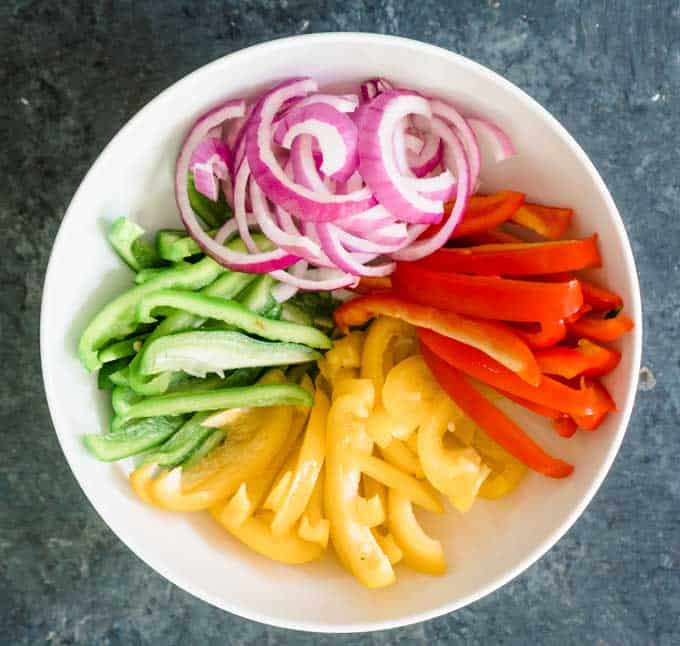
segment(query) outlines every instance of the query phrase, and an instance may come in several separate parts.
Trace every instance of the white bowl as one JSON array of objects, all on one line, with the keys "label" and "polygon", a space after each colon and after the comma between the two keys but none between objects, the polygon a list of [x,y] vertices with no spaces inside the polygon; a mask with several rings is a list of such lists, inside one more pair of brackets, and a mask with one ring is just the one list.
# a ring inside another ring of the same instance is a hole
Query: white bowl
[{"label": "white bowl", "polygon": [[[617,209],[599,174],[577,143],[547,111],[508,81],[466,58],[427,44],[393,37],[340,33],[294,37],[259,45],[222,58],[185,77],[148,104],[115,136],[86,175],[64,218],[53,249],[44,286],[41,325],[41,357],[48,402],[59,441],[76,478],[101,517],[140,558],[172,582],[205,601],[249,619],[293,629],[329,632],[369,631],[410,624],[461,608],[510,581],[545,553],[578,518],[602,482],[620,446],[633,405],[641,352],[641,311],[638,281],[630,245]],[[104,236],[105,224],[123,213],[151,229],[179,223],[172,190],[174,162],[182,137],[195,117],[222,98],[249,95],[281,78],[303,74],[311,75],[324,84],[340,85],[381,75],[401,85],[453,100],[465,108],[494,118],[509,132],[519,151],[517,158],[498,165],[484,163],[483,189],[510,187],[527,193],[533,201],[574,207],[577,213],[575,235],[599,232],[605,267],[596,276],[621,294],[637,328],[622,340],[623,361],[606,382],[619,407],[596,433],[579,432],[573,439],[560,439],[541,419],[516,411],[524,426],[549,450],[577,465],[572,477],[558,481],[532,474],[514,494],[498,502],[479,501],[466,516],[453,512],[423,519],[428,529],[444,543],[450,570],[442,577],[425,577],[398,566],[397,585],[378,591],[365,590],[330,558],[303,566],[285,566],[254,555],[220,529],[206,513],[174,514],[154,510],[140,503],[128,485],[124,466],[98,463],[82,446],[81,435],[105,429],[109,414],[107,396],[97,390],[95,376],[87,374],[76,358],[76,342],[87,321],[103,304],[130,283],[131,275],[109,248]]]}]

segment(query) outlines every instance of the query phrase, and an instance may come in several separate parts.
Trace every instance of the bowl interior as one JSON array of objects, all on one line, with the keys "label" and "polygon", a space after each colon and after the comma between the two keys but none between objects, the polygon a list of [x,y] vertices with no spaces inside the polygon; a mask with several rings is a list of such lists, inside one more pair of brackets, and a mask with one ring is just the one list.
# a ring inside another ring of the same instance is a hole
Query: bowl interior
[{"label": "bowl interior", "polygon": [[44,291],[41,337],[44,378],[55,429],[74,474],[98,512],[127,545],[156,570],[186,590],[222,608],[259,621],[294,628],[323,631],[347,631],[389,627],[423,619],[460,607],[503,584],[545,552],[576,519],[599,486],[620,444],[634,399],[640,353],[640,327],[622,341],[623,362],[606,383],[620,407],[596,433],[580,433],[568,440],[557,437],[543,420],[513,407],[512,413],[544,447],[577,465],[573,477],[559,482],[532,474],[514,494],[498,502],[478,501],[469,514],[421,515],[424,525],[444,543],[450,570],[444,577],[425,577],[398,566],[398,583],[387,590],[365,591],[329,557],[309,565],[292,567],[273,563],[250,552],[216,526],[208,514],[172,514],[150,509],[135,498],[126,481],[126,465],[105,465],[92,458],[82,446],[79,436],[104,429],[109,417],[108,398],[97,390],[94,376],[86,374],[74,353],[80,331],[99,307],[130,283],[132,276],[109,249],[104,234],[107,223],[124,213],[150,229],[179,225],[172,189],[174,162],[181,139],[195,117],[221,98],[248,95],[276,80],[302,73],[339,88],[368,77],[385,76],[398,84],[456,101],[463,109],[493,117],[509,132],[518,149],[518,157],[497,165],[488,159],[483,165],[483,190],[510,187],[527,193],[532,200],[576,208],[575,236],[598,231],[606,268],[595,276],[621,293],[633,318],[640,322],[639,290],[630,247],[619,216],[601,179],[578,146],[549,114],[515,87],[479,65],[438,48],[396,38],[351,34],[336,34],[287,39],[252,48],[214,62],[177,83],[145,107],[112,141],[86,176],[65,217],[53,251]]}]

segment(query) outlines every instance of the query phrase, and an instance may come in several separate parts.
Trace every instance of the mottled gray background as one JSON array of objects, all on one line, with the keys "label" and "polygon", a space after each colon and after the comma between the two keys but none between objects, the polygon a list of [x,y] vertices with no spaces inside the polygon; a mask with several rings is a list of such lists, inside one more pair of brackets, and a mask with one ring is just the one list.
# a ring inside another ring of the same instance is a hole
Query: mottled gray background
[{"label": "mottled gray background", "polygon": [[[588,644],[680,644],[680,509],[679,456],[678,252],[680,248],[678,133],[680,126],[680,5],[676,2],[563,1],[559,2],[418,0],[409,2],[338,0],[112,2],[3,0],[0,4],[0,329],[0,644],[315,644],[319,643]],[[500,72],[546,106],[576,137],[601,171],[623,215],[639,266],[645,309],[644,365],[649,368],[623,448],[607,480],[586,513],[550,553],[512,583],[474,605],[449,616],[404,629],[364,636],[324,637],[268,628],[221,612],[177,589],[138,560],[109,530],[91,508],[68,469],[52,431],[40,378],[38,327],[41,286],[51,244],[68,203],[84,173],[115,132],[152,97],[190,71],[226,53],[272,38],[299,33],[338,30],[374,31],[412,37],[455,50]]]}]

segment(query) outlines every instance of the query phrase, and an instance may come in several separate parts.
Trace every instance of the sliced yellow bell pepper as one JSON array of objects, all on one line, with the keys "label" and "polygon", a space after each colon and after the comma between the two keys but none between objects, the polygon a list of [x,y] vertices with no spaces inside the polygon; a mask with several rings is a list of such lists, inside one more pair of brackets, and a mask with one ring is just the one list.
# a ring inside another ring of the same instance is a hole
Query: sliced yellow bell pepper
[{"label": "sliced yellow bell pepper", "polygon": [[387,488],[381,483],[365,474],[362,474],[360,486],[364,497],[368,499],[376,496],[380,499],[383,509],[387,510]]},{"label": "sliced yellow bell pepper", "polygon": [[290,531],[301,516],[308,504],[325,459],[326,443],[326,426],[330,404],[327,397],[320,389],[315,392],[315,398],[296,465],[292,474],[290,484],[276,509],[272,525],[272,531],[276,536]]},{"label": "sliced yellow bell pepper", "polygon": [[270,530],[271,512],[262,511],[251,517],[241,524],[235,526],[222,516],[216,508],[212,508],[210,512],[216,520],[238,539],[254,551],[273,560],[289,564],[297,564],[306,563],[318,559],[323,552],[323,548],[317,544],[303,540],[295,533],[291,532],[276,537]]},{"label": "sliced yellow bell pepper", "polygon": [[373,444],[364,429],[364,421],[374,404],[374,389],[371,380],[361,380],[362,392],[347,393],[335,398],[330,409],[328,419],[328,436],[324,501],[330,524],[330,532],[333,545],[343,565],[353,573],[361,583],[370,588],[382,587],[394,583],[395,575],[389,560],[377,542],[370,528],[357,519],[357,503],[361,473],[353,456],[349,454],[350,450],[371,453]]},{"label": "sliced yellow bell pepper", "polygon": [[475,433],[473,444],[484,460],[491,469],[491,473],[480,488],[479,496],[488,499],[496,499],[507,495],[516,489],[525,476],[528,470],[526,466],[490,438],[483,430],[478,428]]},{"label": "sliced yellow bell pepper", "polygon": [[334,341],[333,348],[326,353],[325,358],[328,363],[332,366],[338,366],[344,368],[359,368],[361,365],[362,352],[366,334],[361,331],[354,331],[339,339]]},{"label": "sliced yellow bell pepper", "polygon": [[425,477],[423,469],[418,459],[417,454],[413,453],[409,447],[403,442],[397,438],[393,438],[387,446],[381,447],[379,451],[387,462],[407,473],[414,476],[419,479],[423,479]]},{"label": "sliced yellow bell pepper", "polygon": [[403,554],[404,563],[415,570],[429,574],[440,575],[446,573],[446,565],[442,545],[439,541],[428,536],[423,530],[415,516],[411,501],[395,489],[390,489],[388,495],[388,524],[390,532]]},{"label": "sliced yellow bell pepper", "polygon": [[372,532],[377,542],[385,553],[392,565],[399,563],[403,558],[403,552],[399,547],[393,537],[390,533],[383,534],[378,528],[373,528]]},{"label": "sliced yellow bell pepper", "polygon": [[132,488],[140,499],[150,505],[157,506],[153,500],[149,492],[149,488],[158,469],[158,465],[154,463],[148,463],[139,467],[129,474],[129,478]]},{"label": "sliced yellow bell pepper", "polygon": [[456,414],[456,407],[443,392],[436,402],[430,416],[420,427],[418,434],[418,454],[427,479],[438,489],[449,497],[454,507],[463,512],[469,510],[483,481],[490,474],[490,469],[482,463],[481,458],[475,449],[468,447],[457,449],[446,448],[443,442],[444,436],[448,431],[449,422]]},{"label": "sliced yellow bell pepper", "polygon": [[324,488],[325,466],[319,474],[313,491],[307,506],[300,521],[298,529],[298,534],[302,539],[319,544],[322,548],[326,549],[330,534],[330,524],[327,518],[323,518],[323,498]]}]

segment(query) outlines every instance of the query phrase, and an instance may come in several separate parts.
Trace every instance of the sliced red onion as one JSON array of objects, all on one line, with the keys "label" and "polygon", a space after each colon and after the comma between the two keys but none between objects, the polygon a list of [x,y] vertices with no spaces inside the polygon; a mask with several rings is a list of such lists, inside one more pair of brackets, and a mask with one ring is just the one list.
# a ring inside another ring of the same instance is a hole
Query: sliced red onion
[{"label": "sliced red onion", "polygon": [[338,240],[347,251],[369,254],[385,255],[390,254],[402,248],[408,241],[407,236],[402,236],[397,243],[381,243],[354,235],[336,227],[335,230]]},{"label": "sliced red onion", "polygon": [[366,236],[377,229],[388,225],[394,223],[395,217],[390,213],[380,204],[362,213],[335,221],[335,224],[342,229],[358,235]]},{"label": "sliced red onion", "polygon": [[417,135],[409,132],[404,133],[404,142],[406,150],[416,155],[420,155],[422,153],[425,143],[424,139]]},{"label": "sliced red onion", "polygon": [[[469,187],[470,168],[465,148],[457,133],[438,117],[434,117],[431,122],[432,129],[445,143],[450,150],[455,161],[457,180],[457,194],[453,208],[447,220],[440,230],[434,235],[421,241],[416,241],[391,256],[397,260],[414,261],[429,255],[441,247],[447,242],[461,218],[466,206],[470,194]],[[415,228],[410,232],[409,237],[416,232]]]},{"label": "sliced red onion", "polygon": [[357,127],[347,115],[324,103],[315,103],[301,107],[295,105],[280,122],[274,132],[274,142],[290,150],[294,140],[299,136],[305,134],[312,136],[316,140],[322,155],[321,172],[333,179],[340,181],[346,181],[356,169],[358,164],[357,143]]},{"label": "sliced red onion", "polygon": [[201,142],[191,154],[189,170],[193,173],[194,184],[197,191],[213,201],[217,201],[219,194],[219,186],[218,179],[225,179],[229,176],[230,156],[229,150],[222,140],[215,137],[208,137]]},{"label": "sliced red onion", "polygon": [[[463,143],[466,150],[470,168],[470,192],[474,190],[477,184],[481,165],[481,156],[476,136],[471,127],[469,121],[464,118],[453,106],[439,99],[431,99],[431,103],[433,115],[437,116],[453,126]],[[447,159],[447,165],[452,165],[456,162],[452,159]]]},{"label": "sliced red onion", "polygon": [[321,194],[296,184],[288,178],[278,162],[272,149],[272,122],[280,106],[289,98],[305,95],[316,90],[316,82],[307,78],[284,81],[262,96],[254,109],[247,131],[247,156],[253,177],[270,200],[292,214],[302,219],[312,221],[329,221],[363,211],[375,204],[375,199],[369,190],[365,189],[346,195]]},{"label": "sliced red onion", "polygon": [[321,194],[331,194],[328,187],[318,173],[313,153],[313,140],[311,135],[303,134],[294,140],[291,150],[290,161],[294,179],[297,184]]},{"label": "sliced red onion", "polygon": [[494,122],[478,117],[468,117],[467,120],[469,124],[476,133],[488,137],[492,143],[495,160],[499,162],[512,157],[517,154],[515,147],[508,135]]},{"label": "sliced red onion", "polygon": [[375,80],[364,81],[360,86],[360,90],[362,98],[365,102],[372,100],[378,93],[377,84]]},{"label": "sliced red onion", "polygon": [[427,199],[405,184],[395,162],[393,144],[394,132],[403,118],[410,114],[419,114],[430,118],[431,114],[429,102],[423,97],[414,92],[402,90],[392,90],[379,95],[369,103],[359,133],[359,145],[360,171],[368,187],[387,210],[401,220],[414,223],[438,223],[443,215],[443,201]]},{"label": "sliced red onion", "polygon": [[423,136],[424,143],[420,152],[416,154],[411,151],[406,151],[409,166],[413,174],[417,177],[424,177],[436,167],[440,163],[443,153],[443,145],[440,139],[430,132],[426,132]]},{"label": "sliced red onion", "polygon": [[379,244],[390,245],[401,245],[408,244],[408,232],[407,225],[401,222],[397,223],[396,222],[373,231],[366,235],[367,239]]},{"label": "sliced red onion", "polygon": [[187,190],[187,178],[192,153],[210,130],[230,119],[241,117],[245,112],[245,102],[241,100],[231,100],[217,106],[200,117],[191,128],[183,143],[176,163],[175,184],[175,196],[182,221],[188,232],[196,241],[205,253],[224,266],[234,269],[253,272],[267,272],[277,265],[273,260],[273,251],[256,256],[235,252],[213,240],[202,228],[190,205]]},{"label": "sliced red onion", "polygon": [[369,266],[358,262],[343,246],[340,240],[340,235],[341,231],[331,223],[319,223],[315,225],[323,249],[327,256],[332,260],[335,265],[343,271],[358,276],[385,276],[391,274],[395,267],[395,263],[391,262],[373,266]]},{"label": "sliced red onion", "polygon": [[342,113],[352,113],[359,106],[359,100],[357,96],[353,94],[339,95],[316,93],[305,98],[299,100],[292,106],[296,109],[305,107],[309,105],[318,104],[324,104],[328,105]]},{"label": "sliced red onion", "polygon": [[266,237],[283,250],[302,258],[318,258],[321,252],[320,247],[306,236],[289,234],[280,228],[274,220],[267,204],[266,198],[256,182],[250,182],[249,188],[254,216],[259,228]]}]

